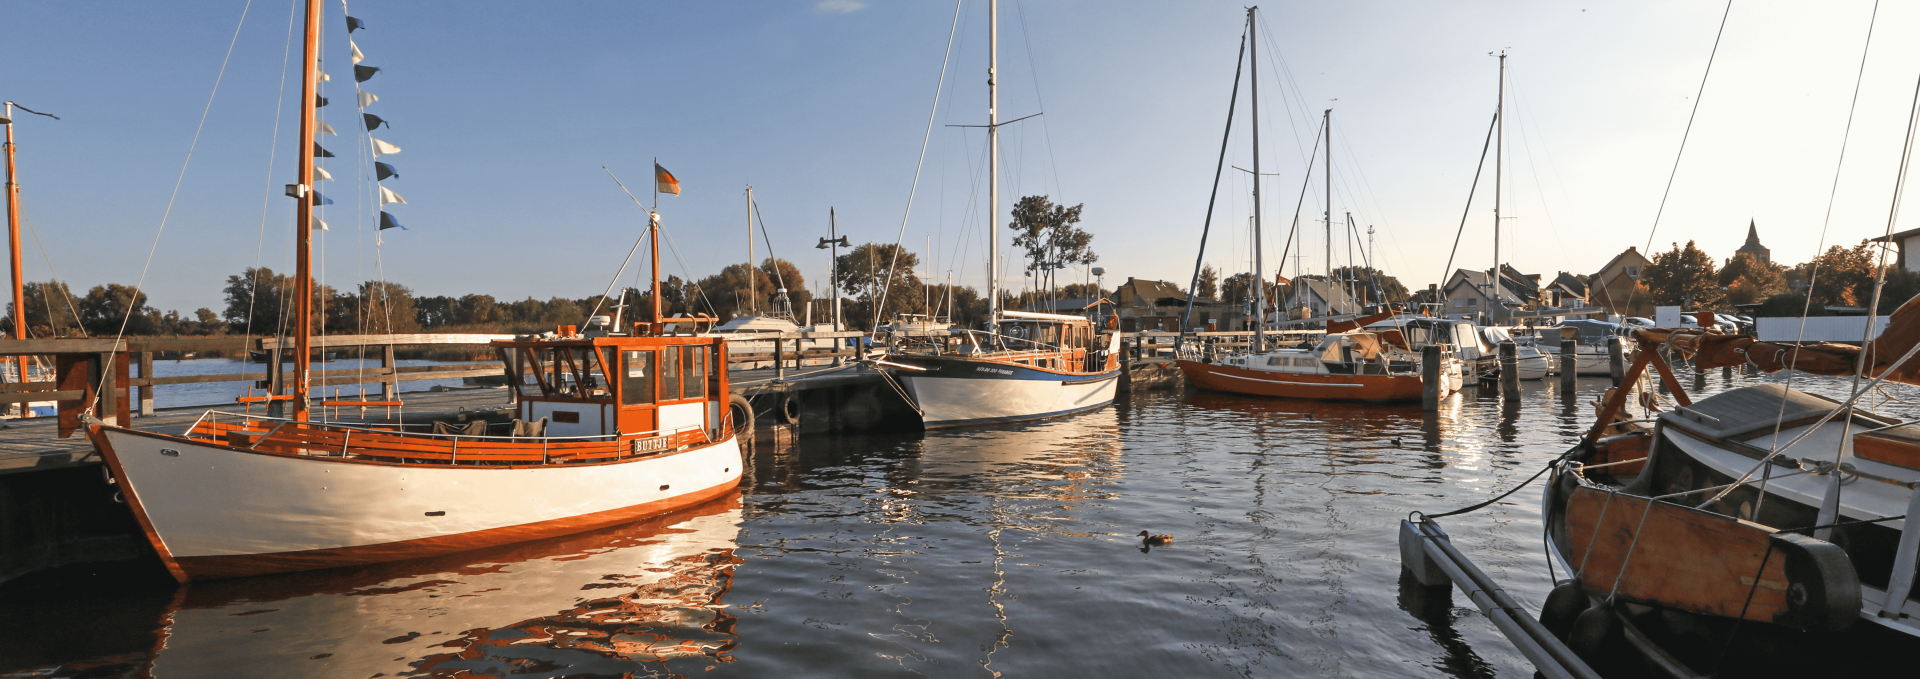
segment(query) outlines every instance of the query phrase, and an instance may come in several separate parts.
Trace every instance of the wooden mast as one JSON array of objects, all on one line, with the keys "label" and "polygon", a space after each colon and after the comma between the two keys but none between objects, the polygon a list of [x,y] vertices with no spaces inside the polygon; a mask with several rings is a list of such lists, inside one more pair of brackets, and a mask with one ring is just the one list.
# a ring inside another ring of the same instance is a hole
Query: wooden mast
[{"label": "wooden mast", "polygon": [[[1490,280],[1492,285],[1488,296],[1497,303],[1502,285],[1503,271],[1500,250],[1502,180],[1504,136],[1504,103],[1505,61],[1507,57],[1503,51],[1499,56],[1499,91],[1496,112],[1496,122],[1497,130],[1495,156],[1496,172],[1495,182],[1494,227],[1494,255],[1495,265]],[[1491,322],[1493,313],[1490,309],[1487,313]]]},{"label": "wooden mast", "polygon": [[[13,115],[13,102],[5,102],[5,111],[0,120],[6,127],[5,140],[6,194],[8,205],[8,231],[11,267],[11,285],[14,309],[13,339],[22,340],[26,338],[25,306],[24,301],[19,209],[19,191],[16,175]],[[19,382],[28,382],[29,356],[17,356]]]},{"label": "wooden mast", "polygon": [[318,61],[321,0],[307,0],[303,51],[298,166],[297,172],[298,190],[296,217],[296,273],[293,293],[295,297],[295,353],[293,367],[293,420],[309,421],[308,403],[313,299],[311,240],[312,214],[318,193],[313,188],[314,167]]}]

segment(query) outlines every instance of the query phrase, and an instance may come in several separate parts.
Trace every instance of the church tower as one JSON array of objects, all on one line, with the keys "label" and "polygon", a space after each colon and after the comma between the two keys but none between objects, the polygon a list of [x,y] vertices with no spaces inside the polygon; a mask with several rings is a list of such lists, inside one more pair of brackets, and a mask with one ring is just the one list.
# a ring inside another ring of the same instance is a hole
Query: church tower
[{"label": "church tower", "polygon": [[1761,264],[1770,264],[1770,250],[1760,243],[1754,221],[1750,219],[1749,232],[1744,245],[1736,250],[1736,254],[1743,253],[1750,254]]}]

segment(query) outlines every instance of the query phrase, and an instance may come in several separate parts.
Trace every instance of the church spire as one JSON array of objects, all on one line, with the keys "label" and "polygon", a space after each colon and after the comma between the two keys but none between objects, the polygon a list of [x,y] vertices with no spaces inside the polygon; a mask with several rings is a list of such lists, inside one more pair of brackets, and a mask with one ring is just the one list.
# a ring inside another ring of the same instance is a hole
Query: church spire
[{"label": "church spire", "polygon": [[1746,240],[1745,245],[1750,246],[1759,246],[1760,242],[1757,233],[1754,220],[1750,217],[1749,233]]}]

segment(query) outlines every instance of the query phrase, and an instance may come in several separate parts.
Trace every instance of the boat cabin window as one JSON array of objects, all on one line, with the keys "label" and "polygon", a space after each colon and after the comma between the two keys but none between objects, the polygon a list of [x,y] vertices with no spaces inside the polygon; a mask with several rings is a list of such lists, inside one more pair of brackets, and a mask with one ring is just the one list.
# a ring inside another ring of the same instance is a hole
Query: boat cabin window
[{"label": "boat cabin window", "polygon": [[1293,358],[1293,365],[1297,367],[1312,367],[1316,365],[1315,359],[1309,358]]},{"label": "boat cabin window", "polygon": [[623,405],[651,405],[655,399],[653,372],[655,352],[649,351],[624,351],[621,389]]},{"label": "boat cabin window", "polygon": [[589,347],[535,347],[506,349],[502,356],[508,362],[508,371],[515,376],[516,387],[523,396],[535,397],[606,398],[610,396],[606,373],[595,351]]},{"label": "boat cabin window", "polygon": [[1283,366],[1288,365],[1288,358],[1284,357],[1269,357],[1267,365],[1272,366]]},{"label": "boat cabin window", "polygon": [[682,346],[670,346],[665,348],[661,362],[660,379],[660,396],[663,401],[681,400]]},{"label": "boat cabin window", "polygon": [[705,398],[708,376],[707,346],[683,346],[681,353],[685,362],[683,371],[685,378],[683,398]]}]

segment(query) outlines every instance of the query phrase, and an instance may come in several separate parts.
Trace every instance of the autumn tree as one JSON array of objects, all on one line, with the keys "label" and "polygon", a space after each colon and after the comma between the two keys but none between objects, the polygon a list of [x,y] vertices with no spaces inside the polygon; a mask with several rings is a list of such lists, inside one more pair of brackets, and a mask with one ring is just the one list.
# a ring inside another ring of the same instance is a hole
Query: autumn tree
[{"label": "autumn tree", "polygon": [[1748,253],[1738,253],[1719,271],[1718,282],[1726,291],[1726,301],[1728,305],[1744,305],[1758,303],[1786,291],[1786,282],[1781,269],[1760,261]]},{"label": "autumn tree", "polygon": [[1028,262],[1026,272],[1037,275],[1049,275],[1056,268],[1055,263],[1065,266],[1088,265],[1098,260],[1097,256],[1090,248],[1092,235],[1075,227],[1081,218],[1083,204],[1070,207],[1052,204],[1048,196],[1028,196],[1020,199],[1013,208],[1013,220],[1009,226],[1015,233],[1012,245],[1025,249]]},{"label": "autumn tree", "polygon": [[[61,337],[85,333],[81,328],[74,296],[66,284],[58,281],[24,283],[23,290],[27,335],[31,337]],[[0,328],[10,335],[17,315],[12,304],[8,304],[6,320],[0,322]]]},{"label": "autumn tree", "polygon": [[1198,278],[1198,297],[1210,299],[1218,299],[1219,291],[1219,273],[1212,265],[1207,265],[1201,271]]},{"label": "autumn tree", "polygon": [[1694,309],[1713,309],[1719,306],[1723,298],[1723,292],[1718,279],[1718,268],[1711,257],[1696,247],[1694,241],[1689,241],[1684,248],[1675,243],[1670,251],[1655,254],[1650,265],[1643,270],[1640,281],[1646,285],[1652,301],[1657,305],[1681,305],[1690,301]]},{"label": "autumn tree", "polygon": [[1354,283],[1355,294],[1362,304],[1380,304],[1384,302],[1405,302],[1409,297],[1409,291],[1398,279],[1374,268],[1361,266],[1362,267],[1339,267],[1334,270],[1332,278],[1337,281],[1345,281],[1351,279]]},{"label": "autumn tree", "polygon": [[919,257],[896,244],[865,243],[836,258],[836,284],[839,290],[855,298],[851,305],[843,303],[843,321],[851,327],[870,328],[877,321],[882,322],[896,314],[917,312],[924,306],[920,282],[914,272],[919,263]]}]

